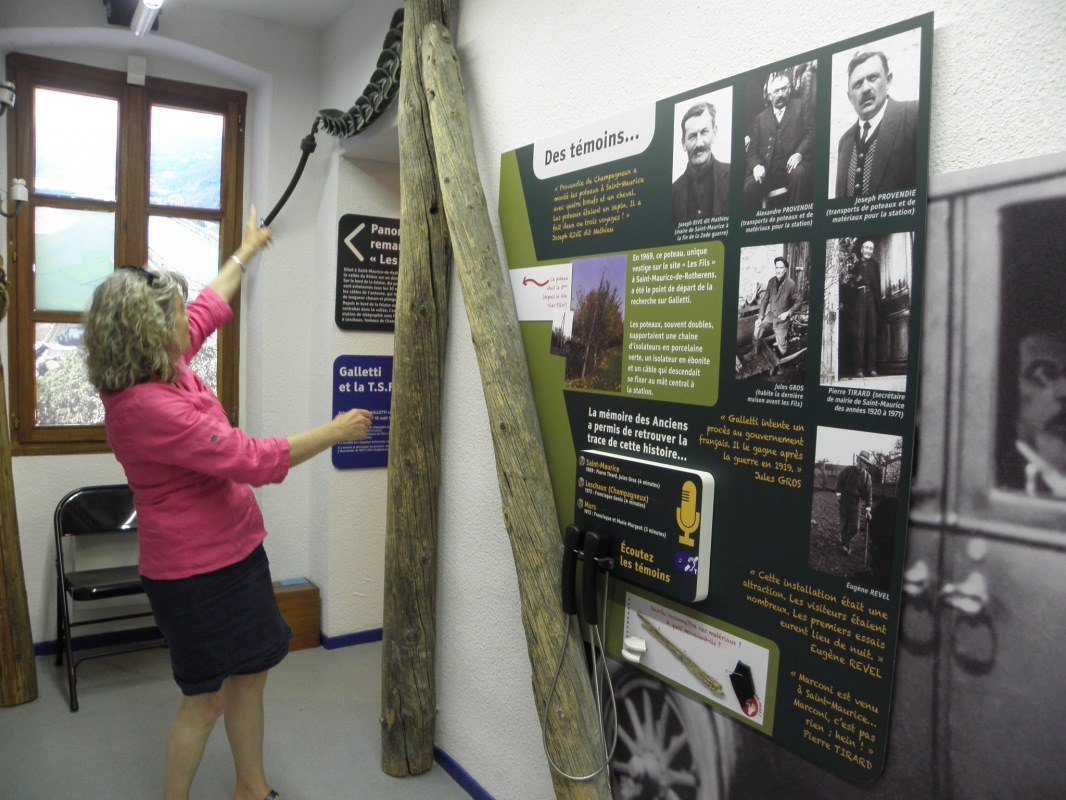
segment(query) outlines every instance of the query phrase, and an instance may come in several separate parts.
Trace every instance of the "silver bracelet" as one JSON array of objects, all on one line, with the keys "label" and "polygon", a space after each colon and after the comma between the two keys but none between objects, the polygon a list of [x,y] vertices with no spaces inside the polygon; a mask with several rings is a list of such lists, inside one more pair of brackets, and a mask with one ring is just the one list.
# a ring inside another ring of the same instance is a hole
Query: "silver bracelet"
[{"label": "silver bracelet", "polygon": [[242,272],[242,273],[246,272],[246,266],[235,253],[229,257],[234,263],[238,265]]}]

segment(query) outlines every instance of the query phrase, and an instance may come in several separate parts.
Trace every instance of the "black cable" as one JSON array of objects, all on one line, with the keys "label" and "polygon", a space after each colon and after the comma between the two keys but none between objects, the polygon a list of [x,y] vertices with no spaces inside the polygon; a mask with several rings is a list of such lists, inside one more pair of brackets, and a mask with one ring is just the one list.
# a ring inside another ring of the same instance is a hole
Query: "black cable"
[{"label": "black cable", "polygon": [[280,199],[268,215],[263,220],[263,226],[269,226],[291,195],[300,179],[310,154],[314,152],[317,145],[315,138],[319,128],[320,121],[317,117],[313,124],[310,134],[302,139],[300,147],[303,152],[296,170],[285,191]]},{"label": "black cable", "polygon": [[299,181],[309,156],[316,148],[315,136],[322,124],[326,133],[340,138],[353,136],[361,132],[382,114],[398,90],[402,51],[403,13],[402,7],[393,14],[376,67],[364,92],[347,112],[331,109],[322,109],[315,120],[310,134],[301,141],[302,156],[295,172],[282,197],[263,221],[263,226],[269,226],[289,198]]}]

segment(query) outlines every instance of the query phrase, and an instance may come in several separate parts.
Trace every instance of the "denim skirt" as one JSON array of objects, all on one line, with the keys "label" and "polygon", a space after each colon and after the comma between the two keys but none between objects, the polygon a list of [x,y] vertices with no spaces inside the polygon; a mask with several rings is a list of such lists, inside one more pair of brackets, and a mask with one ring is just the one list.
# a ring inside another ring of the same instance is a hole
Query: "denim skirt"
[{"label": "denim skirt", "polygon": [[174,678],[185,696],[218,691],[228,676],[256,674],[276,666],[288,652],[291,630],[281,615],[274,593],[265,549],[260,545],[242,561],[215,571],[176,580],[155,580],[142,576],[142,581],[157,623],[169,646]]}]

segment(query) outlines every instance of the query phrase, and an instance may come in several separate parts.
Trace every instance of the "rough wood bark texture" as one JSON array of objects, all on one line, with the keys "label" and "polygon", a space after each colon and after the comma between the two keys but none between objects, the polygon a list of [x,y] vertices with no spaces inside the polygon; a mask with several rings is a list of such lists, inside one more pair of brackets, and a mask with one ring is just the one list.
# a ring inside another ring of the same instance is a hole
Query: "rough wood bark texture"
[{"label": "rough wood bark texture", "polygon": [[[533,675],[533,685],[538,715],[548,699],[563,637],[572,636],[544,730],[551,758],[571,774],[589,774],[604,762],[595,702],[582,655],[582,643],[574,626],[568,626],[560,608],[559,581],[562,549],[550,480],[513,298],[502,268],[477,167],[457,55],[446,28],[430,24],[422,36],[423,70],[443,201],[488,408],[504,515],[517,569],[522,614]],[[605,771],[589,782],[569,781],[552,772],[557,799],[611,798]]]},{"label": "rough wood bark texture", "polygon": [[440,205],[426,103],[421,81],[420,32],[428,22],[449,23],[455,6],[453,0],[407,0],[405,6],[398,114],[401,204],[400,237],[401,245],[397,293],[387,500],[382,672],[381,763],[384,773],[399,777],[424,773],[432,767],[436,705],[435,682],[435,615],[436,547],[440,469],[441,396],[446,328],[449,260],[446,222]]},{"label": "rough wood bark texture", "polygon": [[[3,363],[0,356],[0,707],[7,707],[33,701],[38,695],[38,689],[16,511]],[[7,304],[7,287],[0,284],[0,307],[0,322],[5,318]],[[4,273],[0,257],[0,277]]]}]

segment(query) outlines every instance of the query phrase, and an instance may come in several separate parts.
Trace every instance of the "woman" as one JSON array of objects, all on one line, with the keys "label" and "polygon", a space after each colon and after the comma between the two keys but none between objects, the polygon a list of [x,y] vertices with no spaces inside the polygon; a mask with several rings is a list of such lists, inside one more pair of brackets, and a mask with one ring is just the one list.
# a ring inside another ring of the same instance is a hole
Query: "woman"
[{"label": "woman", "polygon": [[337,443],[364,439],[372,422],[370,413],[359,408],[342,414],[323,426],[286,438],[252,439],[230,424],[216,395],[189,369],[189,362],[209,335],[233,317],[232,303],[252,256],[271,239],[269,229],[259,227],[252,207],[240,248],[223,264],[215,280],[186,308],[187,284],[181,275],[135,267],[120,267],[97,288],[85,323],[88,375],[103,400],[108,441],[124,469],[137,506],[141,572],[148,599],[170,649],[174,677],[184,696],[168,737],[164,779],[165,800],[186,800],[210,733],[219,716],[223,716],[236,770],[235,800],[279,800],[265,778],[263,763],[263,692],[268,671],[285,657],[291,632],[278,611],[263,542],[267,531],[250,486],[283,481],[289,469]]}]

